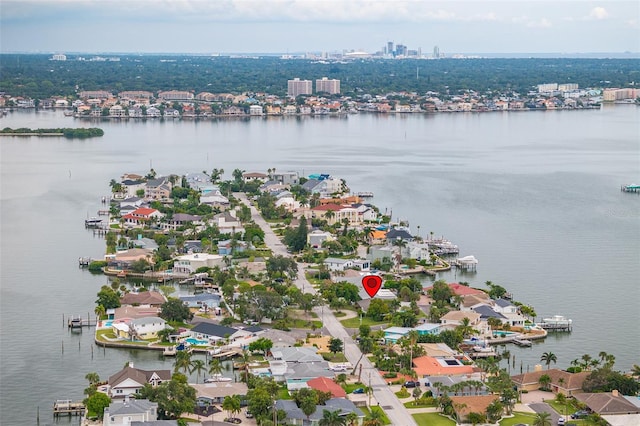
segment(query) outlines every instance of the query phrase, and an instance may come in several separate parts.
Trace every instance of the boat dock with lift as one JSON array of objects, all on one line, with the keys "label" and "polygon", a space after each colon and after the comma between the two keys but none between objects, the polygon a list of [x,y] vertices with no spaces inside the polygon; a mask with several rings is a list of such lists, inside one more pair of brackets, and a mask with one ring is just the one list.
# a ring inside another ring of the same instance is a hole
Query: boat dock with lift
[{"label": "boat dock with lift", "polygon": [[542,322],[535,324],[544,330],[557,331],[572,331],[572,320],[560,315],[554,315],[553,317],[547,318],[543,318]]}]

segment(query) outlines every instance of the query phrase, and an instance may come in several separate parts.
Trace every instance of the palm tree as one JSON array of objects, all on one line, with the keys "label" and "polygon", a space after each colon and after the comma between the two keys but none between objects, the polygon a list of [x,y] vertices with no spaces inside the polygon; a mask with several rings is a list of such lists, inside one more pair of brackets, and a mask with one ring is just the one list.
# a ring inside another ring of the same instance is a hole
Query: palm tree
[{"label": "palm tree", "polygon": [[98,320],[99,320],[106,314],[106,310],[104,306],[102,305],[97,305],[94,311],[95,314]]},{"label": "palm tree", "polygon": [[370,411],[369,413],[365,418],[365,420],[363,424],[363,426],[381,426],[383,425],[382,416],[382,412],[379,410],[374,410],[372,406]]},{"label": "palm tree", "polygon": [[209,370],[208,371],[211,376],[218,376],[222,374],[223,368],[222,364],[218,358],[213,358],[210,362]]},{"label": "palm tree", "polygon": [[543,353],[540,359],[542,361],[546,363],[547,367],[548,370],[550,367],[551,362],[556,363],[557,361],[557,357],[554,353],[550,352],[546,352],[544,353]]},{"label": "palm tree", "polygon": [[537,413],[535,417],[533,422],[533,426],[551,426],[551,422],[550,413],[546,412],[541,412],[543,413]]},{"label": "palm tree", "polygon": [[227,411],[229,419],[234,415],[240,411],[241,403],[241,398],[237,395],[230,396],[226,396],[223,401],[222,408]]},{"label": "palm tree", "polygon": [[634,364],[632,369],[631,371],[631,375],[636,378],[640,378],[640,366],[636,364]]},{"label": "palm tree", "polygon": [[349,412],[346,417],[347,422],[348,426],[354,426],[357,424],[358,416],[357,414],[353,412]]},{"label": "palm tree", "polygon": [[323,417],[319,421],[319,426],[346,426],[347,422],[347,418],[340,416],[340,410],[330,411],[325,409],[323,412]]},{"label": "palm tree", "polygon": [[174,367],[174,372],[177,372],[181,370],[186,374],[191,367],[191,355],[187,350],[177,351]]},{"label": "palm tree", "polygon": [[539,381],[540,384],[542,389],[545,390],[549,387],[548,386],[551,382],[551,378],[549,375],[545,374],[544,374],[540,376]]},{"label": "palm tree", "polygon": [[200,376],[202,372],[206,371],[206,366],[204,362],[204,361],[198,359],[191,362],[191,366],[190,371],[191,374],[196,373],[196,383],[198,383],[199,379]]}]

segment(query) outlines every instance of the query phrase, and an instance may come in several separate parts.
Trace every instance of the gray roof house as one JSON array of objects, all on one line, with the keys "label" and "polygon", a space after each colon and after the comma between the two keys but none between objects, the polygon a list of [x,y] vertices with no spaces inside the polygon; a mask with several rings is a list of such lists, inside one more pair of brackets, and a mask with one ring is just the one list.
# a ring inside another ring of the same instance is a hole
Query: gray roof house
[{"label": "gray roof house", "polygon": [[314,426],[318,425],[323,416],[323,411],[339,411],[341,416],[346,416],[353,411],[358,417],[357,424],[362,424],[364,417],[364,413],[349,400],[341,398],[333,398],[328,400],[324,406],[318,405],[315,412],[310,415],[308,421],[306,416],[293,400],[276,400],[275,405],[278,410],[282,410],[286,413],[286,417],[288,424],[299,426],[305,425]]},{"label": "gray roof house", "polygon": [[129,395],[136,394],[147,382],[155,387],[163,382],[171,379],[171,370],[141,370],[133,367],[131,363],[118,372],[109,377],[108,381],[109,391],[109,396],[113,398],[125,397]]},{"label": "gray roof house", "polygon": [[158,416],[158,404],[145,400],[131,399],[127,397],[123,400],[112,402],[104,411],[104,426],[119,426],[127,424],[134,421],[139,422],[156,421]]},{"label": "gray roof house", "polygon": [[486,305],[481,305],[474,308],[475,309],[472,310],[481,315],[480,319],[485,319],[485,320],[492,317],[497,318],[503,321],[507,320],[507,318],[503,315],[498,312],[495,311],[490,307]]},{"label": "gray roof house", "polygon": [[272,350],[272,355],[274,359],[289,362],[305,363],[310,362],[323,362],[324,360],[321,356],[317,354],[317,348],[305,347],[284,347],[277,350]]}]

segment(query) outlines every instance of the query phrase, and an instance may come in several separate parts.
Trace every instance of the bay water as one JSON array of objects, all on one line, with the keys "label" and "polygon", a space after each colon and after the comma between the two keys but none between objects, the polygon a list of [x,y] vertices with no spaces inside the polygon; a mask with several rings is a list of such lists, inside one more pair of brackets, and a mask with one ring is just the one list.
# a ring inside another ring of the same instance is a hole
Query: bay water
[{"label": "bay water", "polygon": [[476,273],[448,272],[437,276],[450,282],[463,281],[482,289],[487,279],[510,290],[516,300],[533,305],[539,318],[560,314],[573,319],[574,332],[553,334],[530,348],[508,348],[516,357],[513,371],[534,369],[544,351],[557,354],[559,368],[566,368],[573,359],[603,351],[616,355],[616,369],[627,370],[640,362],[640,195],[620,192],[620,184],[640,181],[640,108],[633,105],[613,105],[600,110],[418,115],[352,115],[341,117],[296,117],[201,121],[86,121],[63,116],[62,111],[16,111],[0,119],[0,127],[101,127],[105,132],[104,137],[86,140],[4,137],[0,139],[0,286],[0,425],[28,425],[39,424],[77,424],[78,419],[53,419],[51,409],[55,399],[82,400],[88,372],[97,372],[103,380],[131,361],[140,368],[172,368],[172,360],[165,361],[158,352],[98,348],[93,343],[92,329],[71,334],[64,319],[71,315],[93,316],[97,291],[108,279],[78,268],[79,256],[102,257],[105,241],[85,229],[82,221],[104,207],[99,200],[110,192],[109,181],[127,172],[145,174],[152,167],[160,174],[186,174],[223,167],[227,179],[235,167],[246,171],[295,170],[302,175],[326,172],[345,179],[353,191],[373,191],[373,203],[396,219],[408,220],[414,234],[443,236],[460,246],[460,256],[473,255],[480,260]]}]

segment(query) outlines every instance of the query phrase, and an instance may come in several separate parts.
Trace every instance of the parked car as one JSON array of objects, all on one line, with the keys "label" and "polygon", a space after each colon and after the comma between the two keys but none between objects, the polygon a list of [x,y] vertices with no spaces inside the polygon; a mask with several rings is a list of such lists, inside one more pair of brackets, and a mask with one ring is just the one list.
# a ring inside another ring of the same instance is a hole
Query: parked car
[{"label": "parked car", "polygon": [[416,381],[407,381],[404,383],[404,387],[407,388],[413,388],[418,387],[420,386],[420,382]]},{"label": "parked car", "polygon": [[562,417],[561,416],[558,420],[557,425],[560,426],[565,426],[565,419]]},{"label": "parked car", "polygon": [[585,410],[579,410],[574,413],[571,416],[572,419],[581,419],[588,416],[590,414]]},{"label": "parked car", "polygon": [[248,409],[245,414],[245,417],[248,418],[253,418],[253,415]]},{"label": "parked car", "polygon": [[365,392],[364,393],[364,388],[357,388],[352,391],[353,394],[364,394]]}]

